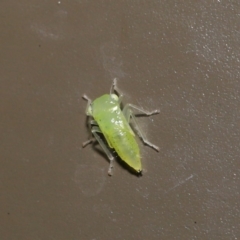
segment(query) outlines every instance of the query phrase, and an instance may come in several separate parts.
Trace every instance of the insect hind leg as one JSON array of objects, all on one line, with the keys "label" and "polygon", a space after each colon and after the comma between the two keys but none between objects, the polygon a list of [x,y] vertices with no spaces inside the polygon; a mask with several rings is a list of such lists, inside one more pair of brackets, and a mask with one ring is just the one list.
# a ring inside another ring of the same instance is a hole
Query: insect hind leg
[{"label": "insect hind leg", "polygon": [[123,109],[123,114],[125,117],[128,123],[129,123],[131,119],[133,123],[133,126],[135,129],[139,137],[142,139],[143,143],[147,145],[157,151],[159,151],[159,147],[150,142],[145,136],[143,132],[140,128],[138,123],[137,122],[136,117],[133,113],[131,109],[132,108],[133,108],[139,111],[145,115],[148,116],[149,116],[160,113],[159,112],[159,110],[155,110],[150,112],[148,111],[146,111],[132,104],[126,104]]}]

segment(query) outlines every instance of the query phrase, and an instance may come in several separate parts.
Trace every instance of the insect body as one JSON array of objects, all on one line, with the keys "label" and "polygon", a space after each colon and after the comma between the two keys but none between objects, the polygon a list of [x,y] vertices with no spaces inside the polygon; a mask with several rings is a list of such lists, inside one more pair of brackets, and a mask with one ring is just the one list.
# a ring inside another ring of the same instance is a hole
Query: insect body
[{"label": "insect body", "polygon": [[[157,114],[160,111],[147,112],[131,104],[126,104],[122,111],[120,106],[122,95],[116,85],[116,79],[114,79],[113,84],[110,91],[110,94],[106,94],[96,99],[93,102],[85,95],[82,97],[88,101],[86,112],[86,114],[93,118],[89,121],[89,125],[92,133],[99,143],[110,160],[110,164],[108,172],[109,175],[112,175],[113,162],[114,158],[109,148],[115,149],[120,158],[125,162],[138,173],[141,173],[142,169],[139,147],[136,141],[134,133],[128,122],[132,119],[136,130],[138,134],[145,144],[146,144],[158,151],[158,147],[148,141],[140,130],[137,124],[135,117],[132,112],[130,108],[134,108],[147,115]],[[101,138],[98,133],[102,133],[104,136],[108,145],[108,147],[105,143]],[[83,147],[90,143],[94,139],[91,139],[83,143]],[[114,91],[119,94],[118,95],[114,94]]]}]

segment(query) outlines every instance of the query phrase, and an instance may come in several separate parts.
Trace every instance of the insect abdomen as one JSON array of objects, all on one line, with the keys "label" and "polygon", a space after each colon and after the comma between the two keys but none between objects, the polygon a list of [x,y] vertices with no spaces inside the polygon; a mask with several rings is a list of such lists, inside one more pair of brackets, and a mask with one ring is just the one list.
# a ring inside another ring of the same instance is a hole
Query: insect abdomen
[{"label": "insect abdomen", "polygon": [[126,162],[126,163],[137,171],[139,172],[142,170],[140,158],[140,154],[139,147],[134,136],[128,132],[122,131],[113,135],[111,139],[111,144],[112,146],[116,151],[120,158]]}]

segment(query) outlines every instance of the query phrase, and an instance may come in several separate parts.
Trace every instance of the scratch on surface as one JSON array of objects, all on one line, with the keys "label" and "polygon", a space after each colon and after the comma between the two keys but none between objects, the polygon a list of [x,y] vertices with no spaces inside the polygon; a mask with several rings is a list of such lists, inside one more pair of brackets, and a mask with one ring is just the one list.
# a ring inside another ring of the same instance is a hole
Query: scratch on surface
[{"label": "scratch on surface", "polygon": [[184,184],[188,181],[194,177],[194,174],[191,174],[190,176],[185,179],[180,181],[174,186],[166,191],[165,193],[168,193],[178,187]]},{"label": "scratch on surface", "polygon": [[47,27],[43,25],[37,24],[36,23],[31,25],[31,30],[38,34],[39,36],[40,37],[45,39],[46,38],[54,40],[58,40],[62,38],[61,34],[55,29],[53,29],[49,27]]}]

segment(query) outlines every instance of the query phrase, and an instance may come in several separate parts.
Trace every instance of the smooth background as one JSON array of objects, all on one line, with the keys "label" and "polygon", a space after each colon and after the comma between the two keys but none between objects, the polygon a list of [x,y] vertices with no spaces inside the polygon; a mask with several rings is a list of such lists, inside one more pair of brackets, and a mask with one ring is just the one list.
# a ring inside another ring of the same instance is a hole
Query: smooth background
[{"label": "smooth background", "polygon": [[[240,1],[205,0],[201,1],[188,0],[122,1],[100,0],[96,1],[78,0],[65,1],[33,0],[1,0],[0,5],[0,149],[1,156],[0,177],[0,240],[89,239],[93,240],[114,239],[235,239],[240,239],[240,137],[239,120],[240,30]],[[160,109],[161,113],[153,117],[140,119],[141,125],[149,139],[161,148],[158,153],[140,143],[144,168],[143,177],[136,177],[117,161],[112,178],[107,175],[108,163],[106,157],[92,146],[82,149],[81,145],[88,137],[85,114],[86,103],[81,97],[84,92],[93,99],[109,91],[113,77],[120,79],[118,83],[125,95],[124,101],[133,103],[149,110]]]}]

